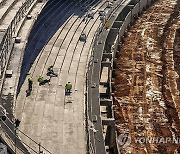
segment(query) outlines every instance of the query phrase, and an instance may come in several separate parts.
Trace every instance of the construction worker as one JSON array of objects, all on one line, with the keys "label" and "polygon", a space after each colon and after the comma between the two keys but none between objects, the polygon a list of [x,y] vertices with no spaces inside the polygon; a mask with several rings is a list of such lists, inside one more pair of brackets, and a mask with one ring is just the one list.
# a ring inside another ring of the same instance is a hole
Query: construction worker
[{"label": "construction worker", "polygon": [[43,76],[39,76],[38,79],[39,85],[42,85],[48,82],[50,82],[50,78],[49,80],[45,79],[44,78]]},{"label": "construction worker", "polygon": [[32,80],[31,76],[29,79],[28,77],[28,90],[31,91],[32,91],[33,78]]},{"label": "construction worker", "polygon": [[58,77],[57,76],[57,75],[58,74],[54,73],[53,68],[53,66],[49,66],[47,70],[47,75],[52,76]]},{"label": "construction worker", "polygon": [[39,76],[38,79],[39,84],[42,85],[44,82],[44,77],[43,76]]},{"label": "construction worker", "polygon": [[70,93],[71,92],[72,86],[71,82],[68,82],[65,87],[66,88],[66,92]]}]

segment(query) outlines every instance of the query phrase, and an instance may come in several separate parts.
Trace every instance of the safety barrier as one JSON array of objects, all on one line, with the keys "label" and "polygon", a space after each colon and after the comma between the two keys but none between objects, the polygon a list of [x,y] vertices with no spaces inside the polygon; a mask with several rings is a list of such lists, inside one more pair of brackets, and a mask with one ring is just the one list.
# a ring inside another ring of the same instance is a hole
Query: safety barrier
[{"label": "safety barrier", "polygon": [[[17,123],[13,121],[7,117],[6,117],[6,121],[3,121],[1,118],[1,126],[3,129],[3,135],[1,134],[1,139],[3,139],[4,142],[6,142],[7,138],[11,138],[11,140],[8,140],[8,148],[11,153],[19,154],[23,153],[30,154],[29,149],[35,153],[39,154],[44,152],[48,154],[52,154],[51,152],[42,145],[34,140],[26,134],[19,129]],[[22,134],[24,136],[29,140],[35,144],[37,145],[36,149],[31,147],[31,146],[27,144],[19,138],[18,134]],[[3,137],[2,136],[4,135],[7,137]],[[27,146],[29,150],[28,150],[26,148]],[[6,116],[5,114],[3,115]],[[4,139],[5,138],[6,140],[6,141]]]},{"label": "safety barrier", "polygon": [[5,75],[5,71],[11,54],[11,50],[13,46],[13,38],[16,30],[18,26],[18,23],[22,20],[20,19],[24,18],[25,14],[29,9],[33,2],[38,2],[38,0],[28,0],[24,2],[17,12],[7,29],[3,33],[3,37],[0,43],[0,91],[1,89],[0,93],[1,93],[3,84],[4,77]]},{"label": "safety barrier", "polygon": [[[92,55],[90,59],[89,65],[89,69],[87,73],[87,86],[88,84],[87,93],[88,116],[89,138],[89,149],[88,153],[93,153],[93,154],[97,153],[101,150],[101,153],[105,153],[106,149],[108,150],[109,147],[105,147],[105,145],[102,128],[102,124],[106,124],[110,123],[110,128],[113,121],[113,114],[111,113],[112,120],[108,119],[108,121],[105,119],[101,119],[100,114],[100,103],[104,105],[106,101],[110,104],[112,104],[109,100],[104,101],[100,101],[99,97],[99,89],[98,84],[99,86],[99,81],[101,70],[100,66],[101,68],[102,51],[104,50],[105,42],[108,32],[109,31],[105,31],[107,23],[104,22],[101,27],[97,30],[95,39],[94,40],[94,45],[92,48]],[[107,19],[109,20],[109,24],[113,23],[115,20],[118,12],[121,12],[123,5],[121,8],[122,2],[123,1],[119,1],[119,2],[114,9],[107,13]],[[111,145],[115,145],[113,140],[111,140]],[[110,64],[106,64],[104,65],[108,65]],[[113,136],[112,132],[111,133]]]},{"label": "safety barrier", "polygon": [[[0,19],[0,24],[4,19],[7,14],[8,14],[11,9],[18,1],[19,0],[14,0],[5,12]],[[7,1],[3,1],[0,3],[0,7],[1,6]]]},{"label": "safety barrier", "polygon": [[[0,43],[0,89],[2,92],[3,82],[4,78],[6,69],[8,64],[9,59],[11,55],[11,52],[13,48],[14,42],[14,36],[18,36],[19,32],[19,31],[22,27],[23,26],[26,19],[27,14],[32,11],[33,7],[39,2],[41,2],[38,0],[28,0],[23,3],[16,14],[8,27],[4,32],[3,37]],[[10,144],[8,146],[11,151],[14,152],[14,148],[15,149],[22,151],[19,153],[28,153],[27,149],[26,149],[22,143],[24,143],[30,149],[36,153],[40,153],[37,151],[36,151],[30,147],[20,140],[16,133],[18,132],[16,131],[15,130],[12,122],[9,118],[7,122],[7,119],[6,121],[1,123],[1,127],[4,135],[0,135],[2,140],[7,140],[3,142],[9,142],[6,144]],[[50,153],[47,149],[32,139],[21,131],[17,129],[16,130],[24,135],[29,139],[36,144],[38,148],[47,152]]]},{"label": "safety barrier", "polygon": [[[113,106],[114,102],[113,97],[114,76],[113,63],[116,57],[116,53],[117,53],[120,47],[121,42],[123,42],[128,29],[142,12],[144,10],[155,0],[130,0],[129,3],[123,6],[121,11],[116,10],[116,13],[119,13],[115,20],[110,20],[110,28],[109,33],[103,32],[106,27],[102,27],[97,36],[95,40],[95,46],[93,49],[93,53],[92,58],[89,64],[88,77],[87,75],[88,84],[89,96],[93,97],[93,99],[88,99],[91,108],[96,108],[100,111],[92,111],[91,116],[89,117],[95,127],[96,131],[103,132],[104,138],[103,137],[104,147],[105,151],[103,153],[110,151],[116,153],[121,152],[117,144],[118,142],[117,136],[118,137],[117,133],[115,129],[115,122]],[[93,121],[93,115],[101,120]],[[94,91],[100,93],[97,95],[92,95]],[[95,147],[94,153],[98,153]],[[97,121],[101,127],[96,125]],[[94,143],[95,146],[100,145]],[[98,135],[92,134],[96,137]],[[113,16],[113,12],[112,14],[111,18]],[[98,128],[103,130],[96,129]],[[99,107],[97,107],[98,103]]]}]

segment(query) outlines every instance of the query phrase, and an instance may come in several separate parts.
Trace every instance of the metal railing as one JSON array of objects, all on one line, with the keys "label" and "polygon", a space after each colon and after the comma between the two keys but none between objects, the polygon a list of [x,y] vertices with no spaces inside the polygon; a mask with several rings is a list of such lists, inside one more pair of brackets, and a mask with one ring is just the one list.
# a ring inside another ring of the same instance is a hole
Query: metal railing
[{"label": "metal railing", "polygon": [[[22,18],[23,19],[24,18],[28,10],[29,10],[33,3],[35,3],[34,4],[38,2],[38,0],[26,0],[19,9],[10,23],[7,29],[4,31],[3,36],[0,43],[0,95],[1,97],[3,84],[5,73],[10,57],[14,41],[13,42],[13,38],[15,37],[16,28],[17,29]],[[52,153],[49,151],[39,143],[38,143],[23,132],[19,129],[14,127],[14,123],[7,117],[7,120],[1,122],[1,128],[3,129],[6,136],[11,139],[11,140],[14,145],[15,149],[14,151],[16,152],[16,148],[23,152],[27,152],[25,147],[23,147],[23,144],[36,153],[41,153],[41,149],[50,154]],[[33,142],[38,146],[39,151],[35,150],[27,144],[25,142],[21,141],[17,135],[17,131],[19,132]],[[19,147],[15,144],[18,143],[19,143],[20,146]],[[16,0],[13,2],[14,3]]]},{"label": "metal railing", "polygon": [[[91,141],[90,131],[91,131],[89,127],[89,123],[90,119],[89,114],[93,115],[91,114],[93,113],[86,113],[86,121],[87,129],[86,127],[87,135],[87,153],[90,154],[94,154],[96,153],[93,144]],[[95,47],[98,44],[96,43],[100,40],[97,38],[99,38],[101,33],[105,27],[105,23],[102,23],[96,31],[96,32],[93,39],[94,43],[93,42],[92,48],[91,59],[89,60],[89,64],[88,68],[90,68],[91,64],[92,64],[93,58]],[[123,1],[123,0],[119,2],[118,3],[112,10],[108,12],[107,17],[107,19],[108,21],[119,8],[122,5]],[[90,74],[89,69],[86,74],[86,106],[89,106],[87,105],[91,102],[88,102],[88,88],[87,86],[90,85],[89,80],[90,79],[89,74],[89,72]],[[86,112],[92,112],[87,110],[89,109],[86,109]]]},{"label": "metal railing", "polygon": [[17,12],[7,29],[6,31],[5,29],[4,35],[1,42],[0,43],[0,80],[1,78],[0,85],[0,92],[2,92],[2,88],[4,76],[11,53],[11,49],[13,45],[12,40],[13,40],[13,36],[15,33],[15,31],[18,26],[18,24],[20,21],[25,15],[25,14],[33,2],[38,1],[36,0],[28,0],[24,2]]},{"label": "metal railing", "polygon": [[[52,154],[49,150],[44,147],[44,146],[37,142],[25,133],[18,128],[15,123],[16,122],[14,122],[8,118],[4,113],[1,113],[5,116],[6,116],[6,121],[4,121],[0,119],[1,123],[1,127],[6,130],[5,134],[12,139],[13,139],[14,145],[14,149],[15,153],[17,150],[15,149],[18,149],[23,152],[27,152],[29,150],[25,151],[26,150],[25,148],[21,146],[17,146],[18,142],[21,142],[31,150],[35,153],[39,153],[38,154],[45,152],[48,154]],[[22,134],[22,135],[26,137],[36,145],[38,147],[35,149],[33,148],[26,143],[24,141],[20,140],[19,136],[17,134],[18,132]]]}]

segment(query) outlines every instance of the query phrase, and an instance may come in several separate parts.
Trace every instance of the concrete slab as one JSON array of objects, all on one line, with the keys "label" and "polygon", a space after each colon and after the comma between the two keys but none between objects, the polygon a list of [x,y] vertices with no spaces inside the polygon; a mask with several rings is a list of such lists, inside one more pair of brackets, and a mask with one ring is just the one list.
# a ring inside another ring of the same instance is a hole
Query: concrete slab
[{"label": "concrete slab", "polygon": [[[80,23],[79,24],[79,20],[70,30],[67,34],[67,29],[58,37],[62,40],[56,41],[55,47],[52,51],[47,61],[45,60],[49,53],[50,53],[51,47],[48,43],[41,55],[37,59],[31,68],[30,72],[35,72],[32,74],[35,81],[33,86],[37,89],[27,98],[23,101],[28,102],[33,96],[34,100],[33,106],[31,109],[32,113],[27,111],[28,107],[23,114],[23,119],[22,125],[30,126],[25,121],[30,117],[30,113],[34,120],[32,123],[31,128],[35,128],[37,132],[27,130],[26,126],[20,126],[30,135],[34,134],[34,137],[53,153],[74,153],[76,154],[85,153],[86,149],[85,132],[85,126],[84,122],[85,118],[84,111],[85,107],[84,100],[85,72],[87,60],[87,56],[90,48],[91,43],[87,43],[86,50],[83,49],[85,43],[79,42],[79,35],[84,28],[85,24],[83,22],[81,27],[75,32]],[[64,40],[63,44],[61,48],[54,66],[58,74],[58,78],[52,78],[52,82],[43,86],[38,86],[37,79],[38,74],[43,73],[41,74],[45,75],[47,71],[47,67],[54,62],[58,49],[59,43],[61,43],[63,38]],[[72,81],[73,85],[72,92],[73,92],[69,97],[65,96],[65,85],[68,81]],[[94,25],[95,25],[92,29],[98,28],[99,24],[92,24],[96,21],[90,20],[90,25],[87,29]],[[65,103],[66,99],[73,99],[73,103]],[[51,44],[53,44],[54,38],[52,38]],[[88,40],[92,42],[92,37]],[[37,121],[40,121],[37,126],[36,127]],[[25,87],[26,82],[21,88]],[[17,97],[21,97],[22,93]],[[92,33],[96,32],[93,29]],[[68,46],[71,40],[71,43],[69,47]],[[84,56],[80,57],[82,53]],[[60,147],[56,149],[53,147]],[[79,66],[79,61],[81,63]]]}]

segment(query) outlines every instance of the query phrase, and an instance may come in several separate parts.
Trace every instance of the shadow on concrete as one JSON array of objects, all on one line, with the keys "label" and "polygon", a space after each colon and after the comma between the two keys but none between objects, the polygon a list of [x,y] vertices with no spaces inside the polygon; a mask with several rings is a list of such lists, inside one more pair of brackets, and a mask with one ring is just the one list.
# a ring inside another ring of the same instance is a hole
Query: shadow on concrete
[{"label": "shadow on concrete", "polygon": [[[31,66],[42,49],[48,42],[50,39],[55,33],[71,15],[74,14],[77,16],[81,17],[87,12],[83,11],[82,11],[85,5],[84,3],[88,1],[84,0],[80,3],[78,1],[66,0],[53,0],[55,1],[50,0],[43,9],[38,17],[38,18],[31,31],[25,51],[21,68],[21,72],[19,80],[18,88],[17,89],[17,93],[19,93],[21,87],[26,77],[26,73],[30,70]],[[87,10],[89,9],[99,1],[100,0],[96,0],[91,3],[89,3],[85,6],[89,6],[85,9]]]}]

